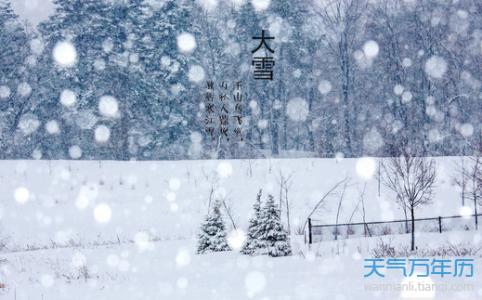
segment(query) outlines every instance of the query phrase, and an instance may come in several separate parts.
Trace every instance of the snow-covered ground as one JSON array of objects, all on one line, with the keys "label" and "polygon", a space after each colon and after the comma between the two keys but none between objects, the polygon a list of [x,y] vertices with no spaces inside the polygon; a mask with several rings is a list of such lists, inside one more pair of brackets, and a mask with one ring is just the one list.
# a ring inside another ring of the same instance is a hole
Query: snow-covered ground
[{"label": "snow-covered ground", "polygon": [[[382,186],[379,197],[376,175],[377,159],[315,159],[146,162],[6,161],[0,162],[0,220],[3,237],[8,237],[6,250],[0,257],[7,260],[1,264],[1,279],[8,285],[0,295],[2,299],[271,299],[397,299],[400,294],[366,291],[363,275],[363,258],[372,256],[372,250],[380,241],[379,237],[318,243],[307,249],[301,236],[293,236],[294,256],[285,258],[247,257],[235,252],[195,256],[195,236],[206,212],[209,196],[225,198],[237,227],[246,230],[253,202],[259,189],[278,198],[280,191],[280,176],[291,176],[288,195],[290,203],[292,233],[297,232],[316,203],[333,185],[346,177],[350,178],[340,216],[340,222],[347,222],[366,183],[365,199],[368,220],[388,220],[403,216],[393,200],[393,195]],[[452,181],[459,158],[437,158],[437,181],[433,203],[419,210],[418,218],[459,214],[461,207],[460,193]],[[481,235],[473,231],[466,232],[422,233],[416,237],[421,248],[433,248],[446,244],[469,244],[476,248],[481,246]],[[450,292],[436,295],[436,299],[476,299],[482,297],[482,279],[477,275],[462,282],[474,283],[475,289],[468,292]],[[340,190],[336,192],[313,217],[327,223],[334,223]],[[395,245],[408,245],[408,235],[385,236]],[[403,278],[394,276],[388,282],[400,283]],[[360,221],[362,215],[358,212],[351,221]],[[461,282],[461,279],[446,279],[442,282]],[[225,218],[228,229],[232,229],[231,221]],[[476,266],[481,266],[481,258],[476,257]]]}]

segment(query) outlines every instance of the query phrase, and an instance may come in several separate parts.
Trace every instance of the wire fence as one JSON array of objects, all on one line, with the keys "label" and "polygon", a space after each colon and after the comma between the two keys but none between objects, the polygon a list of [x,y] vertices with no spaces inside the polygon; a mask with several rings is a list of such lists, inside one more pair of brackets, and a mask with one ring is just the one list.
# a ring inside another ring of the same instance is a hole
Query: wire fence
[{"label": "wire fence", "polygon": [[[388,235],[403,234],[411,233],[412,227],[411,219],[402,220],[367,222],[338,224],[319,224],[320,221],[308,218],[308,243],[311,244],[314,242],[347,239],[362,237],[367,237]],[[468,216],[442,216],[430,218],[422,218],[414,219],[415,228],[415,232],[437,232],[441,233],[447,231],[474,230],[478,230],[478,219],[482,214],[475,214]]]}]

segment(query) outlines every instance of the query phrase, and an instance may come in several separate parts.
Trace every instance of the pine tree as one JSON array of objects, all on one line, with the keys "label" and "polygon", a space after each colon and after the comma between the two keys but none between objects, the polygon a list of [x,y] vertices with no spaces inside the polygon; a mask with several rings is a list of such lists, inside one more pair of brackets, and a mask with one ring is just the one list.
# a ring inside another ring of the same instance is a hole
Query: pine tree
[{"label": "pine tree", "polygon": [[261,200],[262,190],[260,190],[257,195],[256,200],[253,206],[253,211],[254,211],[253,215],[250,220],[247,236],[247,240],[241,252],[247,255],[252,255],[258,253],[264,246],[263,242],[261,241],[259,236],[260,232],[261,218],[262,217],[261,212]]},{"label": "pine tree", "polygon": [[229,251],[230,249],[228,245],[226,235],[225,226],[220,209],[221,204],[220,201],[216,201],[213,207],[211,212],[207,215],[205,221],[201,227],[201,231],[198,237],[198,246],[197,253],[202,254],[208,252],[214,252]]},{"label": "pine tree", "polygon": [[261,213],[260,238],[265,248],[262,253],[275,257],[291,255],[292,252],[288,235],[281,222],[280,213],[279,209],[276,207],[273,195],[268,195],[268,199]]}]

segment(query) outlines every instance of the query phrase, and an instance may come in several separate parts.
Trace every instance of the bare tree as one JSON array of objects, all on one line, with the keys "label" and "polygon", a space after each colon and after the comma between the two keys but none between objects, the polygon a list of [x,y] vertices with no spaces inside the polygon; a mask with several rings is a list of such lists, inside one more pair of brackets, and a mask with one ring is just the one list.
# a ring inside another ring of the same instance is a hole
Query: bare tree
[{"label": "bare tree", "polygon": [[283,197],[284,199],[284,205],[286,206],[287,228],[288,233],[291,234],[290,221],[290,209],[289,200],[288,196],[290,187],[291,187],[292,183],[291,178],[292,180],[293,172],[286,176],[280,169],[278,180],[280,187],[280,211],[282,211],[283,201]]},{"label": "bare tree", "polygon": [[435,160],[422,157],[412,156],[409,152],[405,151],[403,155],[399,157],[386,158],[382,163],[383,178],[382,178],[384,185],[396,193],[398,204],[405,208],[410,212],[411,222],[411,251],[415,250],[415,209],[431,202],[436,175]]},{"label": "bare tree", "polygon": [[482,187],[481,183],[482,173],[482,158],[477,153],[476,155],[469,157],[467,162],[465,157],[461,157],[461,163],[457,166],[456,171],[456,175],[454,176],[454,180],[455,184],[461,188],[462,196],[462,205],[465,206],[465,200],[470,200],[473,204],[475,224],[476,231],[478,228],[478,207],[482,199]]}]

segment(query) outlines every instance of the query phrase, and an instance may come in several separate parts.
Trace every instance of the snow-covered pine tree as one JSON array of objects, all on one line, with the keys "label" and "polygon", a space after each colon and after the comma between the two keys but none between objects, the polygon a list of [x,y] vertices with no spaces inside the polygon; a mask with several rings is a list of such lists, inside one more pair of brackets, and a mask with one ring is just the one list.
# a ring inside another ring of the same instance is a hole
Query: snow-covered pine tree
[{"label": "snow-covered pine tree", "polygon": [[220,209],[221,203],[220,201],[216,201],[213,206],[212,210],[206,217],[205,222],[201,226],[201,231],[198,237],[198,246],[197,253],[202,254],[208,252],[214,252],[229,251],[230,249],[227,240],[224,221]]},{"label": "snow-covered pine tree", "polygon": [[277,208],[272,195],[269,195],[265,205],[262,210],[261,215],[260,234],[259,236],[265,248],[262,254],[267,254],[274,257],[291,255],[292,252],[288,235],[281,221],[279,208]]},{"label": "snow-covered pine tree", "polygon": [[250,220],[247,235],[247,240],[241,252],[247,255],[251,255],[259,253],[260,249],[264,248],[264,245],[259,236],[260,232],[261,216],[262,218],[261,211],[261,202],[262,190],[260,190],[257,195],[256,200],[253,206],[253,214]]}]

